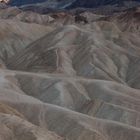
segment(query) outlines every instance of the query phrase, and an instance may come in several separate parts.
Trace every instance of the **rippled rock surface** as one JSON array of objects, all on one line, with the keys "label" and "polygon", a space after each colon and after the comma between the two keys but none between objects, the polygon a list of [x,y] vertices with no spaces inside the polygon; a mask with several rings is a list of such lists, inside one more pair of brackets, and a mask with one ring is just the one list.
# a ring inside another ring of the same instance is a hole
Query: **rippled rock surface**
[{"label": "rippled rock surface", "polygon": [[110,14],[102,14],[95,10],[90,10],[86,9],[82,10],[77,9],[68,11],[64,10],[57,10],[51,11],[47,14],[42,14],[31,10],[23,10],[22,8],[6,6],[2,5],[0,9],[0,139],[5,140],[87,140],[140,140],[140,39],[140,7],[126,9]]}]

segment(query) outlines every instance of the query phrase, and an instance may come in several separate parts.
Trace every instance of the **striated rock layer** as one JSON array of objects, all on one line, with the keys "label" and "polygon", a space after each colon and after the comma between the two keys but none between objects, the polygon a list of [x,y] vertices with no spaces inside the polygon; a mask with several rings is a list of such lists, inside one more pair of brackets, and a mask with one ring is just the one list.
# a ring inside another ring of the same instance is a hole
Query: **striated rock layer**
[{"label": "striated rock layer", "polygon": [[31,11],[23,11],[15,7],[6,7],[0,9],[0,97],[0,140],[89,140],[140,140],[140,51],[140,12],[139,8],[134,8],[110,15],[98,15],[91,11],[85,11],[75,14],[75,12],[67,12],[61,11],[42,15]]}]

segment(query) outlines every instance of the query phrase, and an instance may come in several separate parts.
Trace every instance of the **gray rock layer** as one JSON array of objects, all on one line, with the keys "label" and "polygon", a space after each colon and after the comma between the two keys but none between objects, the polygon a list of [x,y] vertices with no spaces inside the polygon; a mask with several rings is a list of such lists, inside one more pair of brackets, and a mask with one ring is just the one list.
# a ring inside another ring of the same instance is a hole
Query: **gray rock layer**
[{"label": "gray rock layer", "polygon": [[59,12],[43,15],[29,11],[22,11],[15,7],[7,7],[0,10],[0,87],[0,140],[87,140],[140,140],[140,63],[140,17],[140,12],[139,8],[129,10],[108,16],[104,15],[99,15],[92,12],[84,12],[78,15],[71,13],[63,12]]}]

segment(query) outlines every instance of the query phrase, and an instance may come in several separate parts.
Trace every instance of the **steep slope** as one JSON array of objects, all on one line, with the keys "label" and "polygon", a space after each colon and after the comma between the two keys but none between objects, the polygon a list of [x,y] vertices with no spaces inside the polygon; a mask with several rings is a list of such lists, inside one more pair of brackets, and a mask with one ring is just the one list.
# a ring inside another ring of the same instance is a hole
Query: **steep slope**
[{"label": "steep slope", "polygon": [[62,139],[56,135],[50,132],[44,131],[38,127],[16,116],[13,116],[5,114],[0,113],[0,136],[1,140],[26,140],[24,139],[29,140],[64,140]]},{"label": "steep slope", "polygon": [[[110,109],[108,111],[106,107],[106,109],[101,113],[101,109],[98,113],[98,116],[95,117],[90,117],[86,115],[79,113],[60,107],[44,103],[30,96],[23,94],[7,91],[5,87],[3,90],[5,89],[5,92],[1,92],[0,95],[0,100],[5,103],[8,104],[17,110],[21,113],[33,124],[42,128],[43,128],[45,132],[47,128],[48,129],[55,132],[61,136],[67,139],[73,140],[74,139],[85,140],[86,137],[90,140],[96,139],[99,140],[106,140],[104,139],[113,140],[131,140],[132,138],[135,140],[139,140],[140,136],[139,134],[140,129],[138,128],[139,126],[139,116],[137,115],[134,117],[134,113],[133,111],[131,115],[131,110],[127,110],[128,109],[123,108],[123,110],[127,111],[128,115],[127,117],[131,120],[136,117],[137,126],[133,127],[131,125],[133,124],[126,125],[124,120],[121,118],[124,122],[120,123],[116,122],[119,120],[112,121],[103,119],[99,119],[98,117],[102,114],[102,118],[103,116],[103,112],[108,112],[108,114],[112,115],[116,112],[112,112],[109,113]],[[50,75],[42,74],[44,75],[33,73],[35,74],[22,72],[3,71],[4,75],[9,77],[10,76],[15,76],[13,75],[20,77],[21,75],[26,77],[31,76],[34,78],[40,77],[42,79],[45,75],[47,76],[46,80],[54,79],[58,79],[58,76],[55,77]],[[26,121],[22,121],[21,130],[23,125],[26,125],[25,130],[27,135],[29,130],[33,133],[37,131],[35,130],[37,129],[27,129],[30,128],[31,124],[26,123]],[[10,116],[9,120],[10,119],[9,123],[13,123],[11,121],[19,120],[14,124],[18,124],[20,120],[16,117],[12,118]],[[90,85],[86,78],[86,80],[78,79],[80,80],[76,79],[75,80],[83,83],[84,82],[89,85]],[[130,97],[130,94],[138,95],[136,97],[138,100],[139,92],[138,93],[138,94],[132,89],[129,94]],[[66,78],[60,77],[60,79],[68,81],[71,80],[72,82],[75,81],[71,78]],[[41,138],[42,132],[38,131],[39,135]],[[129,99],[129,97],[125,95],[125,99]],[[117,107],[116,111],[117,116],[120,111],[117,113],[118,108]],[[100,88],[96,86],[92,88],[95,89],[93,88],[97,87],[99,90]],[[123,112],[125,116],[127,112]],[[126,124],[127,122],[131,123],[127,119]],[[93,81],[93,85],[97,82],[95,81],[95,83]],[[118,99],[122,99],[119,96]],[[27,138],[31,138],[28,135]],[[26,135],[25,136],[24,138],[26,138]],[[112,84],[111,81],[110,84]],[[101,85],[100,82],[99,85]],[[93,93],[90,94],[93,95]],[[109,90],[111,89],[110,87]],[[131,103],[134,105],[132,102]],[[123,118],[126,119],[125,117]]]},{"label": "steep slope", "polygon": [[[90,25],[86,25],[84,30],[73,25],[66,26],[55,30],[55,31],[47,35],[35,42],[30,45],[23,51],[9,60],[7,66],[11,69],[30,71],[36,71],[41,72],[41,71],[54,73],[59,73],[76,76],[76,75],[85,77],[89,78],[93,78],[107,80],[111,80],[119,82],[125,84],[132,80],[131,75],[130,69],[131,67],[133,72],[133,63],[137,64],[140,61],[134,61],[139,58],[139,48],[132,42],[137,42],[139,45],[139,34],[134,35],[128,32],[122,32],[115,24],[105,21],[99,21],[101,22],[94,23]],[[38,46],[41,48],[38,51]],[[89,32],[89,28],[91,29]]]},{"label": "steep slope", "polygon": [[16,7],[5,7],[0,10],[0,16],[1,20],[0,25],[0,85],[0,139],[5,140],[86,140],[140,140],[140,78],[139,74],[140,70],[140,43],[139,39],[140,35],[140,13],[139,8],[133,8],[117,13],[106,15],[99,15],[94,12],[89,10],[80,12],[72,11],[68,12],[62,11],[56,11],[52,13],[43,15],[30,11],[24,11]]},{"label": "steep slope", "polygon": [[5,20],[1,19],[0,34],[0,54],[1,60],[5,61],[10,57],[15,54],[19,51],[26,47],[27,45],[39,38],[46,34],[52,30],[51,28],[38,25],[34,24],[31,24],[23,23],[19,21],[15,20]]}]

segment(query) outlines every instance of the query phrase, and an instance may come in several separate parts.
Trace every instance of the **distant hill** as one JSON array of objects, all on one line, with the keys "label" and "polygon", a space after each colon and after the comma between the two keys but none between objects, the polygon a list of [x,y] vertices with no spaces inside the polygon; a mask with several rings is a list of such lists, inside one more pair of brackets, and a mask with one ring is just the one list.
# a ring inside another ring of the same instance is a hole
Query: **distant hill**
[{"label": "distant hill", "polygon": [[131,5],[135,4],[136,2],[140,2],[140,0],[11,0],[10,5],[14,5],[18,6],[31,4],[44,3],[46,4],[50,7],[66,8],[71,8],[69,9],[74,8],[80,7],[89,8],[93,8],[106,5],[113,5],[120,6],[125,5],[123,4],[129,1],[130,4],[131,2]]},{"label": "distant hill", "polygon": [[70,7],[71,8],[81,7],[88,8],[94,8],[99,6],[110,5],[123,6],[126,2],[130,1],[128,2],[131,2],[131,4],[136,2],[140,2],[140,0],[76,0],[75,3],[74,1]]}]

